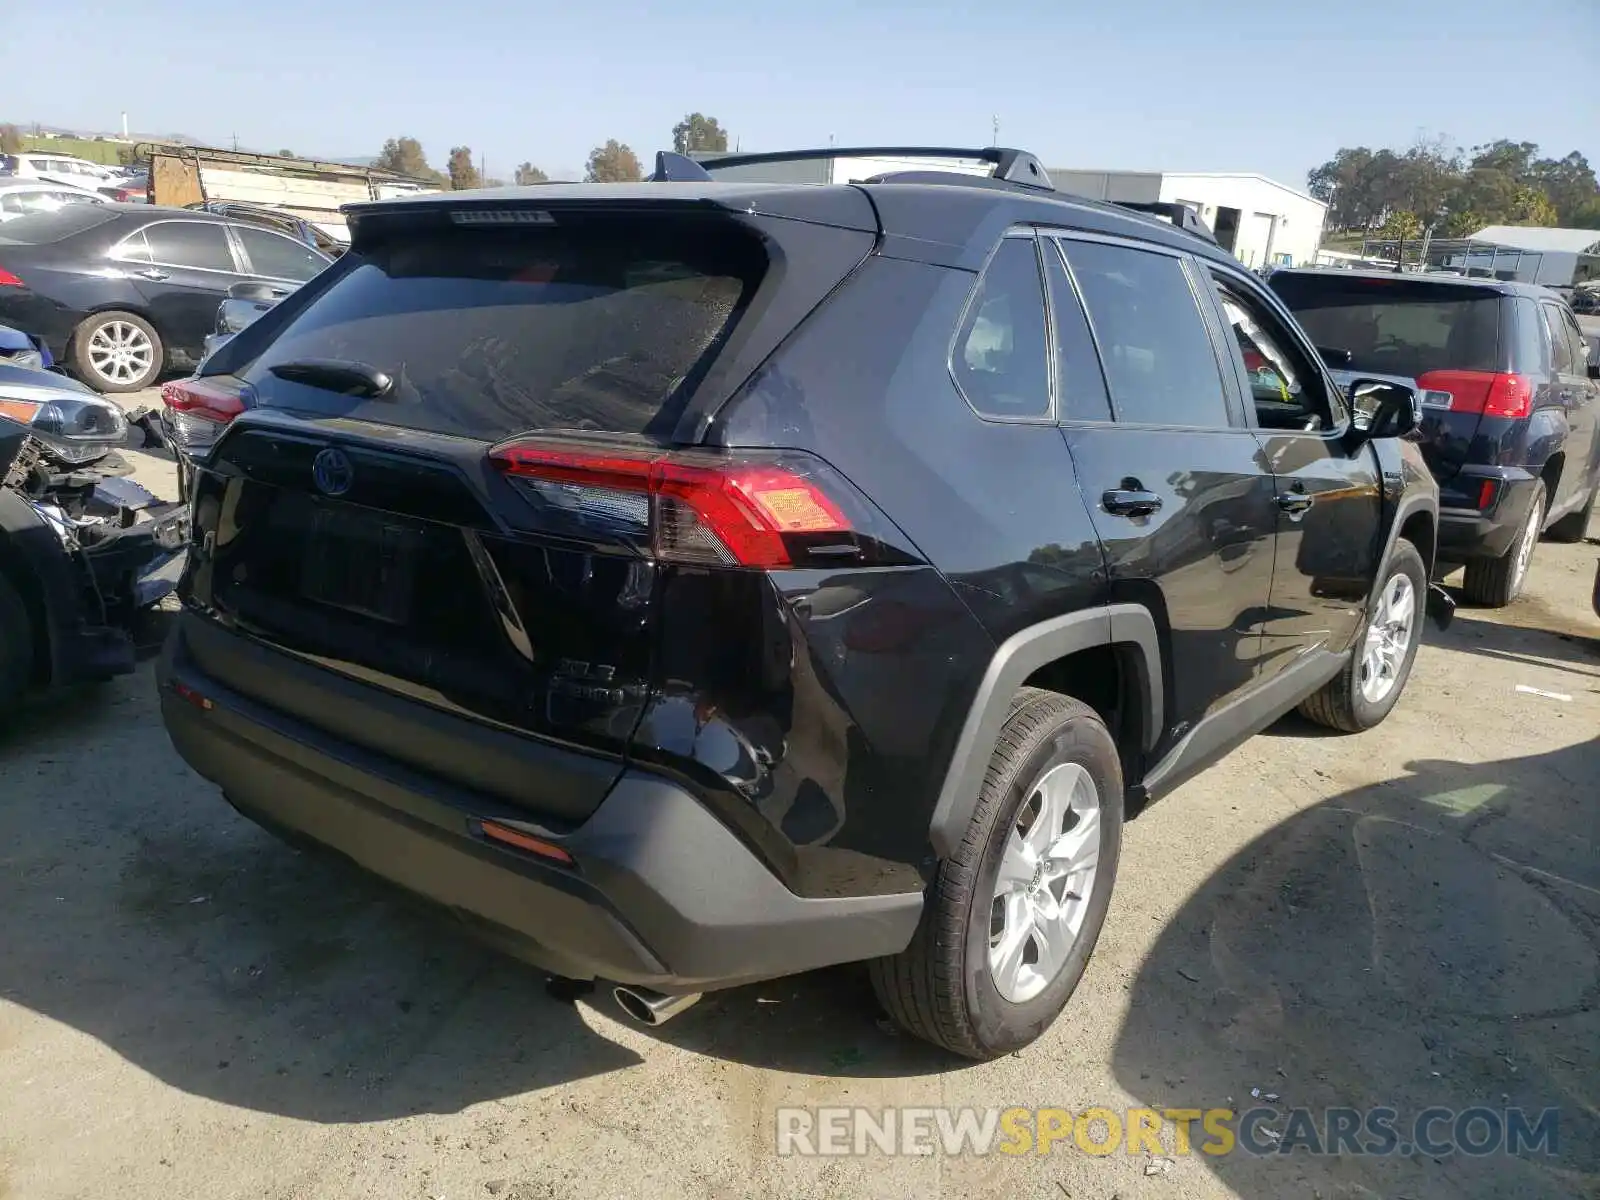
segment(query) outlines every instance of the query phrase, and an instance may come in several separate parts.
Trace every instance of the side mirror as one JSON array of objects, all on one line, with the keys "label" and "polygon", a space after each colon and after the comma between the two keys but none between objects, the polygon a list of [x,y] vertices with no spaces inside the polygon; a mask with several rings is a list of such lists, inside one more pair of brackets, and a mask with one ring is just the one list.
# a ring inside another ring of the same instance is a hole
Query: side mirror
[{"label": "side mirror", "polygon": [[1420,422],[1418,395],[1413,389],[1390,381],[1359,378],[1351,382],[1347,390],[1353,411],[1353,425],[1364,439],[1403,437],[1415,430]]},{"label": "side mirror", "polygon": [[1317,352],[1327,366],[1334,368],[1348,368],[1352,362],[1353,356],[1351,351],[1342,348],[1317,346]]}]

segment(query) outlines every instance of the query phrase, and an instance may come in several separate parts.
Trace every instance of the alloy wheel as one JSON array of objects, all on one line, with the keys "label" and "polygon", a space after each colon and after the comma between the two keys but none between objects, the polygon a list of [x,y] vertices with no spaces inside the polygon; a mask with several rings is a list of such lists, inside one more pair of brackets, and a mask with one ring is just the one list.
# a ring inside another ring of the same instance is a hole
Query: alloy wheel
[{"label": "alloy wheel", "polygon": [[1087,770],[1074,762],[1053,767],[1038,781],[1009,832],[998,869],[990,921],[989,968],[998,993],[1011,1003],[1024,1003],[1041,993],[1059,973],[1077,942],[1094,888],[1103,834],[1099,791]]},{"label": "alloy wheel", "polygon": [[101,325],[89,336],[88,357],[92,370],[105,382],[118,385],[128,385],[145,376],[153,362],[155,350],[149,335],[138,326],[126,321],[112,320]]},{"label": "alloy wheel", "polygon": [[1369,703],[1377,704],[1386,699],[1398,683],[1415,630],[1417,613],[1416,590],[1410,577],[1398,572],[1388,580],[1380,593],[1368,625],[1361,666],[1360,687],[1363,696]]}]

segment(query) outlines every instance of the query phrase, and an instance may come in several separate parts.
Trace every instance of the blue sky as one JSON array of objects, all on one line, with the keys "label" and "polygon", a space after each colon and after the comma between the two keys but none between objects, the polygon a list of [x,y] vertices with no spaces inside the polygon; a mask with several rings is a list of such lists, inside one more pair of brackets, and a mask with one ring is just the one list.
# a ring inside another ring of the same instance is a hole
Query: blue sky
[{"label": "blue sky", "polygon": [[1257,171],[1297,185],[1341,144],[1402,145],[1441,133],[1466,146],[1503,136],[1536,141],[1550,154],[1579,149],[1600,167],[1600,0],[1153,0],[953,3],[949,0],[830,0],[764,5],[746,0],[600,0],[558,5],[490,0],[275,0],[265,5],[209,0],[141,0],[137,3],[20,0],[6,16],[6,65],[0,73],[0,118],[112,130],[125,108],[136,131],[186,133],[215,143],[343,156],[376,152],[388,135],[415,135],[439,167],[452,144],[470,144],[502,176],[526,158],[560,178],[579,172],[591,146],[615,136],[642,157],[670,142],[670,127],[691,109],[717,116],[748,149],[879,142],[987,145],[997,115],[1002,143],[1032,149],[1052,167]]}]

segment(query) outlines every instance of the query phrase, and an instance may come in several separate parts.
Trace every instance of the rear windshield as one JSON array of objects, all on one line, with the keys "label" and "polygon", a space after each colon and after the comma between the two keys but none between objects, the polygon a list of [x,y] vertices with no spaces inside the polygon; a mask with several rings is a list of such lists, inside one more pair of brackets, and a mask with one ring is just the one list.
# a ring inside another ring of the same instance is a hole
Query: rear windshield
[{"label": "rear windshield", "polygon": [[114,220],[117,214],[99,203],[69,204],[56,211],[21,216],[0,225],[0,243],[39,245],[54,243]]},{"label": "rear windshield", "polygon": [[[488,439],[528,430],[582,430],[669,438],[689,394],[738,318],[766,263],[758,242],[726,221],[611,217],[553,227],[440,227],[394,232],[388,242],[345,255],[337,278],[239,374],[257,387],[263,405]],[[352,397],[273,375],[272,366],[310,359],[353,360],[377,368],[397,381],[393,396],[379,401]]]},{"label": "rear windshield", "polygon": [[1500,359],[1500,306],[1503,296],[1480,289],[1396,279],[1278,274],[1269,281],[1319,348],[1349,350],[1353,370],[1412,377],[1435,369],[1497,371]]}]

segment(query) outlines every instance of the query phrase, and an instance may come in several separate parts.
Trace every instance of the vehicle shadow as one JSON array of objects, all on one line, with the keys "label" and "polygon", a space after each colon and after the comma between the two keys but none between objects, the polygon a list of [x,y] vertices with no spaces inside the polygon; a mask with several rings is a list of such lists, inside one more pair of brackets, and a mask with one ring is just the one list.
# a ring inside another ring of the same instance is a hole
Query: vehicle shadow
[{"label": "vehicle shadow", "polygon": [[580,1010],[546,994],[542,974],[481,947],[446,918],[412,911],[387,890],[344,867],[294,852],[240,818],[166,750],[147,673],[81,696],[66,693],[29,712],[0,742],[0,998],[87,1034],[172,1087],[230,1104],[316,1122],[366,1122],[426,1112],[447,1112],[632,1066],[639,1056],[588,1027]]},{"label": "vehicle shadow", "polygon": [[1600,744],[1599,738],[1557,752],[1481,766],[1432,761],[1411,763],[1402,777],[1331,798],[1267,831],[1215,872],[1165,928],[1135,980],[1112,1062],[1116,1079],[1143,1104],[1156,1108],[1273,1108],[1283,1114],[1262,1124],[1280,1136],[1290,1130],[1287,1108],[1392,1107],[1404,1142],[1420,1109],[1523,1108],[1534,1122],[1545,1108],[1559,1108],[1557,1154],[1489,1155],[1230,1153],[1206,1163],[1239,1197],[1511,1196],[1595,1196],[1600,1180]]}]

